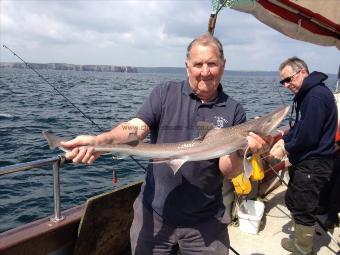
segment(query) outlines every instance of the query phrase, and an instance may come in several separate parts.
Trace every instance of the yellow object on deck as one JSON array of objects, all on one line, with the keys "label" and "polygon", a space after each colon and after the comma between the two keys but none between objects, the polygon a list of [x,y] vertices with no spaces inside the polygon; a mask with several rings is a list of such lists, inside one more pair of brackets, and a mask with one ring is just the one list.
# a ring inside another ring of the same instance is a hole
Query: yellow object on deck
[{"label": "yellow object on deck", "polygon": [[243,171],[242,173],[237,176],[238,177],[232,178],[232,182],[234,186],[235,190],[235,192],[239,195],[246,195],[250,193],[252,188],[250,180],[246,177],[245,178]]},{"label": "yellow object on deck", "polygon": [[262,180],[264,177],[264,169],[262,161],[260,157],[260,154],[254,154],[251,159],[251,163],[253,168],[253,173],[252,171],[251,179],[257,181]]},{"label": "yellow object on deck", "polygon": [[[246,195],[250,193],[252,189],[251,183],[249,179],[244,174],[244,172],[243,172],[233,179],[232,177],[232,182],[234,186],[236,194],[239,195]],[[251,159],[250,159],[253,170],[251,176],[250,175],[251,180],[258,181],[262,180],[264,177],[264,169],[260,154],[254,154]]]}]

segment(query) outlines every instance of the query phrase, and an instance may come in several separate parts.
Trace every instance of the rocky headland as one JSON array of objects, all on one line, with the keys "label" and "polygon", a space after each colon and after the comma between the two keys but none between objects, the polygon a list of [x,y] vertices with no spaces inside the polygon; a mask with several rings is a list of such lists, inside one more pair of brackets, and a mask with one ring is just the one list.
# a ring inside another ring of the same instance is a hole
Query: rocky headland
[{"label": "rocky headland", "polygon": [[[48,63],[44,64],[40,63],[28,63],[32,68],[37,69],[64,70],[85,71],[109,72],[118,72],[137,73],[138,71],[136,67],[127,66],[105,65],[80,65],[61,63]],[[28,68],[25,63],[9,63],[4,62],[0,63],[0,68],[17,68],[21,69]]]}]

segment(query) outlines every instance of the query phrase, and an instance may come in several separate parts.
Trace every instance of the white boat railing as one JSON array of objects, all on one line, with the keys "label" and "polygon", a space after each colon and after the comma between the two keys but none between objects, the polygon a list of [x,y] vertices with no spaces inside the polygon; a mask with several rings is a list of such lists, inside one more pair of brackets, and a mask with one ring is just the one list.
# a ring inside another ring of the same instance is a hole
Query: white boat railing
[{"label": "white boat railing", "polygon": [[32,169],[35,168],[39,168],[44,166],[48,166],[52,165],[53,169],[53,184],[54,204],[54,214],[49,221],[56,222],[62,221],[65,217],[61,213],[60,190],[60,175],[59,170],[61,166],[65,161],[65,156],[58,156],[52,158],[22,163],[15,164],[10,166],[0,167],[0,176]]}]

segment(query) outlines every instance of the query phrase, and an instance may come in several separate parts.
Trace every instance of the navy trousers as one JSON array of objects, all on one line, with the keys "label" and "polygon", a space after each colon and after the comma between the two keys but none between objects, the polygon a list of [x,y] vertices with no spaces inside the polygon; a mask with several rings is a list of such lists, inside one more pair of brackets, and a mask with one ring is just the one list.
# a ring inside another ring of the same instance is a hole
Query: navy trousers
[{"label": "navy trousers", "polygon": [[295,223],[307,226],[313,226],[315,223],[315,217],[319,203],[320,194],[324,187],[328,182],[333,171],[334,167],[334,158],[318,158],[314,159],[310,159],[304,160],[295,165],[289,167],[289,173],[290,179],[285,197],[286,204],[294,219]]}]

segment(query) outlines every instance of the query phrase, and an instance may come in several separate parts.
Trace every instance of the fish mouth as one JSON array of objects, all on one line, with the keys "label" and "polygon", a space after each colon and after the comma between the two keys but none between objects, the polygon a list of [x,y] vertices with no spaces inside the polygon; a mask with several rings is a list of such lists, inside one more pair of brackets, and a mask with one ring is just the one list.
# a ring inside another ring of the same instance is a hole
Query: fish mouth
[{"label": "fish mouth", "polygon": [[289,112],[290,106],[284,106],[286,107],[279,108],[279,109],[272,113],[270,117],[263,116],[262,127],[257,131],[260,131],[259,134],[264,135],[268,135],[279,125]]},{"label": "fish mouth", "polygon": [[275,113],[271,119],[272,119],[272,125],[271,129],[272,129],[271,131],[281,123],[288,113],[290,108],[290,106],[286,106],[282,109],[277,111],[279,112]]}]

